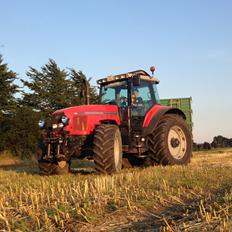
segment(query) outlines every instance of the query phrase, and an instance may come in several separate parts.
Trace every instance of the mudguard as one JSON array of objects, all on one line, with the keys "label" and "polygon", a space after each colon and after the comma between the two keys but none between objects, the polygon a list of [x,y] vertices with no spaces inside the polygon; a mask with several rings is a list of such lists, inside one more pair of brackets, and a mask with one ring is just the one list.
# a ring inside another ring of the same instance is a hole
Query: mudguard
[{"label": "mudguard", "polygon": [[186,119],[186,117],[184,113],[180,109],[172,107],[164,106],[159,105],[157,104],[150,109],[146,115],[144,120],[142,132],[142,136],[144,137],[151,133],[156,127],[159,121],[163,115],[168,114],[177,114],[181,116],[185,119]]}]

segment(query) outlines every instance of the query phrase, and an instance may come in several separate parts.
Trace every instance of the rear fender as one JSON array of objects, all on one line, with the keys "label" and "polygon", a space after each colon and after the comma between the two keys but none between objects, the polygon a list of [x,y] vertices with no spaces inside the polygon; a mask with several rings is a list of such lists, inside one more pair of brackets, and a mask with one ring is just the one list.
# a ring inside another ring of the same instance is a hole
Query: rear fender
[{"label": "rear fender", "polygon": [[[144,137],[153,132],[153,131],[156,127],[159,121],[164,115],[169,114],[174,114],[179,115],[185,119],[186,121],[186,117],[184,113],[180,109],[171,107],[162,106],[158,105],[160,106],[154,110],[153,109],[153,113],[154,114],[150,113],[149,117],[145,117],[145,119],[143,125],[142,136]],[[150,112],[146,113],[149,114],[149,113]]]}]

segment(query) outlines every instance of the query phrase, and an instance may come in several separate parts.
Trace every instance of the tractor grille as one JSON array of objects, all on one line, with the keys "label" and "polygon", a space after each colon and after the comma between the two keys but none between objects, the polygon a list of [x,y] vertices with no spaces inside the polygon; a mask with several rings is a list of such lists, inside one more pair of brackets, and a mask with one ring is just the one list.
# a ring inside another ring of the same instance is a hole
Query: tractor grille
[{"label": "tractor grille", "polygon": [[87,131],[88,121],[88,117],[85,115],[79,115],[73,119],[75,120],[73,121],[75,130],[80,131]]}]

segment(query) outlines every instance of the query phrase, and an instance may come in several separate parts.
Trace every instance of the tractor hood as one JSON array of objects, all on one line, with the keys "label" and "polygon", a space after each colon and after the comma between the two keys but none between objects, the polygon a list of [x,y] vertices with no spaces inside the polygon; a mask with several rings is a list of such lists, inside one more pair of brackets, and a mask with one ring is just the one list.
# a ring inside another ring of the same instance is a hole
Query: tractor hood
[{"label": "tractor hood", "polygon": [[86,135],[90,134],[94,130],[96,126],[100,124],[104,121],[109,121],[118,125],[120,125],[120,120],[118,108],[116,105],[82,105],[80,106],[71,107],[63,109],[62,109],[55,111],[52,115],[52,123],[55,124],[59,124],[61,121],[61,117],[65,115],[66,116],[68,117],[68,124],[63,129],[71,135]]}]

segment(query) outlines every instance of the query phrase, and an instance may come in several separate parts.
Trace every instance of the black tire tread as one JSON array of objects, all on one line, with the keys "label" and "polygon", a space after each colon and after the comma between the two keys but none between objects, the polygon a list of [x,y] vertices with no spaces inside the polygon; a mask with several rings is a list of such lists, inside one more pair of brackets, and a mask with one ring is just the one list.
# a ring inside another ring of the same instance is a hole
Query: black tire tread
[{"label": "black tire tread", "polygon": [[95,167],[98,172],[110,174],[115,172],[117,171],[115,167],[114,160],[114,140],[115,134],[118,129],[118,126],[110,124],[103,124],[96,127],[94,138],[94,143],[93,156],[95,164]]},{"label": "black tire tread", "polygon": [[[168,114],[166,115],[165,115],[161,118],[153,132],[149,135],[147,140],[148,144],[148,155],[158,164],[165,165],[186,164],[190,162],[192,150],[192,142],[191,135],[188,129],[185,121],[181,116],[173,114]],[[175,124],[181,126],[185,133],[187,141],[187,149],[186,153],[182,159],[178,160],[174,159],[170,154],[167,147],[167,130],[170,126]]]}]

